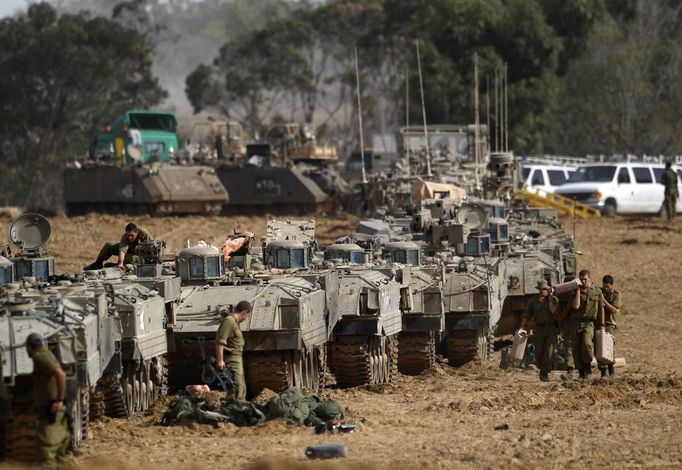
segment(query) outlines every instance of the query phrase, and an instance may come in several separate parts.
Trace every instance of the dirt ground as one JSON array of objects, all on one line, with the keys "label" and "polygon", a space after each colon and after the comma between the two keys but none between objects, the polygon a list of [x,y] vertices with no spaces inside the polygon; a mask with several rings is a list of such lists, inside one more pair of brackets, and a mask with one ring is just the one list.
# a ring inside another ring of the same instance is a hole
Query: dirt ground
[{"label": "dirt ground", "polygon": [[[682,468],[682,350],[677,342],[682,336],[682,324],[678,303],[682,299],[678,266],[682,256],[682,217],[671,226],[657,218],[619,218],[576,222],[577,246],[582,253],[578,267],[591,269],[593,279],[600,280],[605,273],[614,275],[629,312],[618,320],[616,355],[628,361],[615,382],[561,383],[558,372],[553,372],[549,384],[537,381],[537,371],[499,369],[499,351],[493,361],[455,369],[443,364],[419,377],[400,377],[392,385],[363,387],[347,390],[326,389],[326,395],[345,404],[359,428],[352,434],[317,436],[310,429],[291,427],[276,421],[257,428],[194,425],[168,428],[159,426],[160,406],[147,415],[128,420],[108,420],[92,424],[92,439],[72,458],[81,469],[97,465],[106,468],[202,468],[211,467],[277,469],[311,468],[303,452],[308,445],[335,441],[347,445],[347,459],[319,464],[314,468],[550,468],[639,467]],[[117,239],[126,220],[107,215],[100,218],[53,218],[53,251],[62,270],[75,271],[90,260],[102,242]],[[264,232],[264,218],[193,218],[139,219],[156,237],[165,237],[173,251],[188,238],[219,242],[233,227]],[[318,218],[318,227],[325,243],[353,225],[353,218]],[[7,220],[0,220],[0,230],[6,233]],[[504,423],[509,429],[494,430]]]}]

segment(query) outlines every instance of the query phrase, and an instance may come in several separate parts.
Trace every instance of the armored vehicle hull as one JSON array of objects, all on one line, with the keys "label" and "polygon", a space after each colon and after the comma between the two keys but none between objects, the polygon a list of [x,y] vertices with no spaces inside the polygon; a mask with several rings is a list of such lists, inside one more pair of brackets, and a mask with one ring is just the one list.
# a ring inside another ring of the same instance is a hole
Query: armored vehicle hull
[{"label": "armored vehicle hull", "polygon": [[90,401],[92,393],[107,371],[119,365],[120,324],[103,289],[84,289],[80,287],[68,288],[53,288],[43,293],[33,290],[25,290],[18,294],[12,293],[10,299],[0,305],[0,337],[2,359],[3,391],[2,401],[4,414],[1,439],[4,459],[31,463],[35,458],[35,422],[39,412],[33,404],[32,363],[23,344],[29,333],[39,333],[63,366],[66,376],[66,398],[72,437],[71,446],[76,449],[87,437],[92,408],[97,404]]},{"label": "armored vehicle hull", "polygon": [[349,387],[367,384],[388,383],[396,375],[398,362],[398,335],[402,328],[402,314],[400,309],[401,285],[390,270],[383,271],[370,268],[355,267],[351,268],[341,268],[332,273],[326,287],[329,310],[329,328],[332,335],[332,341],[328,346],[330,367],[340,387]]},{"label": "armored vehicle hull", "polygon": [[213,168],[201,166],[164,165],[137,167],[123,167],[111,165],[90,165],[80,168],[67,168],[64,172],[64,199],[66,210],[69,215],[75,215],[91,212],[164,215],[179,214],[219,214],[228,200],[228,193],[216,175]]},{"label": "armored vehicle hull", "polygon": [[253,307],[252,315],[240,325],[245,342],[243,357],[247,389],[253,395],[266,388],[276,391],[295,386],[318,390],[325,359],[324,345],[327,339],[325,293],[313,282],[293,276],[271,281],[266,284],[201,287],[183,287],[181,302],[178,307],[175,327],[172,333],[169,357],[170,367],[170,383],[174,388],[197,382],[212,383],[213,379],[205,365],[207,359],[215,354],[215,336],[222,319],[219,310],[230,309],[242,300],[250,301]]},{"label": "armored vehicle hull", "polygon": [[315,181],[301,170],[294,167],[290,168],[282,167],[269,167],[265,168],[255,167],[238,168],[226,166],[217,167],[217,176],[230,193],[230,201],[225,207],[225,212],[232,214],[273,213],[290,214],[307,214],[327,211],[334,207],[334,202]]},{"label": "armored vehicle hull", "polygon": [[440,267],[422,268],[412,268],[409,277],[409,286],[411,301],[410,309],[404,309],[402,320],[402,330],[399,335],[398,371],[407,375],[418,375],[432,367],[435,363],[436,346],[444,329],[444,311],[442,291],[442,273]]}]

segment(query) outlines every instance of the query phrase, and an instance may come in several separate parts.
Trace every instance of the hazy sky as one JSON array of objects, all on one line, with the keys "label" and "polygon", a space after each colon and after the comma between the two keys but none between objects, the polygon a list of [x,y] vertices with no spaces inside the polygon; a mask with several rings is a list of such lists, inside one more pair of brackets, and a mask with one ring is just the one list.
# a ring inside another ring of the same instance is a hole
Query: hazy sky
[{"label": "hazy sky", "polygon": [[3,18],[7,16],[11,15],[17,11],[25,9],[28,4],[28,0],[0,0],[0,18]]}]

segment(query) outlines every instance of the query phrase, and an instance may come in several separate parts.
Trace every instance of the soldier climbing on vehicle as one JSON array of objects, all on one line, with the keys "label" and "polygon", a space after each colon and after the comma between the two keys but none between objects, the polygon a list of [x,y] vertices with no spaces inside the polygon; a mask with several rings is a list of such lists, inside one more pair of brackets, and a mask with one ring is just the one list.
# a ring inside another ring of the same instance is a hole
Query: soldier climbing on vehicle
[{"label": "soldier climbing on vehicle", "polygon": [[224,317],[217,332],[216,339],[216,368],[219,372],[224,371],[226,367],[231,374],[234,385],[233,396],[239,401],[244,401],[246,396],[246,385],[244,379],[244,372],[242,354],[245,342],[239,324],[249,317],[252,309],[251,304],[247,301],[240,301],[231,313],[225,309],[220,312]]},{"label": "soldier climbing on vehicle", "polygon": [[135,264],[137,261],[136,249],[140,242],[153,240],[153,238],[147,230],[132,223],[128,223],[125,228],[125,232],[122,236],[120,242],[111,242],[105,243],[98,255],[96,261],[84,267],[84,270],[91,270],[102,269],[106,261],[113,256],[117,256],[117,265],[122,271],[125,265],[130,264]]},{"label": "soldier climbing on vehicle", "polygon": [[70,443],[70,434],[65,404],[66,382],[66,376],[59,362],[44,344],[42,337],[36,333],[30,333],[26,340],[26,349],[33,362],[33,377],[35,405],[39,415],[36,432],[36,442],[37,458],[43,469],[52,469],[65,464],[65,455]]}]

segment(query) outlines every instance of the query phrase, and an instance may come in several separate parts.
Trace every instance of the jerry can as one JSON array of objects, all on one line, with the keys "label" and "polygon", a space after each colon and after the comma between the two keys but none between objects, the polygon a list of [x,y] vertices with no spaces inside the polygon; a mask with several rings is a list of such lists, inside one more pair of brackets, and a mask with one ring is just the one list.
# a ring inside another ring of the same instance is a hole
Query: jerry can
[{"label": "jerry can", "polygon": [[514,339],[511,350],[511,355],[513,360],[523,360],[528,337],[528,334],[526,330],[518,329],[514,335]]},{"label": "jerry can", "polygon": [[597,362],[601,364],[612,364],[615,362],[614,353],[614,340],[612,335],[604,330],[600,329],[595,332],[595,344],[596,342],[595,353]]}]

